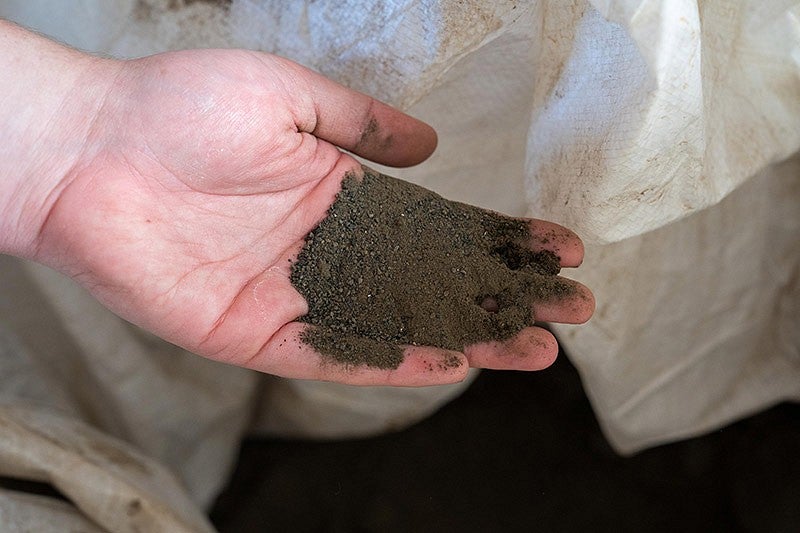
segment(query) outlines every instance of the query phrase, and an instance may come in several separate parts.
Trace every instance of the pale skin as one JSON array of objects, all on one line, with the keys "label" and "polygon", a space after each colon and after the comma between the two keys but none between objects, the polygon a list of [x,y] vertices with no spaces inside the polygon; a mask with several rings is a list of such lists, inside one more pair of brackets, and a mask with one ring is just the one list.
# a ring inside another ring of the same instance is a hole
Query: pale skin
[{"label": "pale skin", "polygon": [[[113,312],[173,343],[211,359],[280,376],[366,385],[418,386],[462,381],[469,367],[532,370],[548,367],[557,356],[557,343],[550,333],[539,327],[527,328],[510,341],[469,346],[461,353],[430,347],[405,347],[405,361],[395,370],[349,367],[330,362],[296,339],[306,325],[298,322],[308,305],[289,282],[290,263],[302,246],[304,237],[325,215],[347,172],[361,173],[360,164],[343,149],[382,164],[401,167],[423,162],[436,147],[436,134],[431,127],[365,95],[350,90],[288,60],[267,54],[238,50],[197,50],[169,53],[128,61],[96,58],[62,46],[0,20],[0,63],[5,74],[0,82],[0,120],[3,141],[0,150],[0,251],[43,263],[73,278]],[[580,239],[566,227],[532,219],[533,247],[554,250],[567,268],[579,265],[584,257]],[[594,311],[592,292],[577,283],[577,295],[562,302],[535,305],[537,321],[584,323]]]}]

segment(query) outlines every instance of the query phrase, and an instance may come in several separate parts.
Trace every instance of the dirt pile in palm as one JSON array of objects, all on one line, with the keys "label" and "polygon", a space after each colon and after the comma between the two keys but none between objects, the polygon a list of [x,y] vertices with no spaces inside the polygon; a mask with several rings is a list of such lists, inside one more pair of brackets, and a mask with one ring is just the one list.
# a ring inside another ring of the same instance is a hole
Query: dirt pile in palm
[{"label": "dirt pile in palm", "polygon": [[363,180],[347,177],[326,218],[307,236],[305,245],[292,267],[291,282],[309,303],[309,312],[299,320],[315,325],[301,338],[324,355],[342,363],[394,369],[402,362],[402,344],[435,346],[460,351],[467,345],[490,340],[506,340],[534,322],[532,303],[572,295],[574,288],[559,277],[559,258],[549,251],[533,252],[528,248],[531,238],[527,223],[446,199],[421,187],[366,169]]}]

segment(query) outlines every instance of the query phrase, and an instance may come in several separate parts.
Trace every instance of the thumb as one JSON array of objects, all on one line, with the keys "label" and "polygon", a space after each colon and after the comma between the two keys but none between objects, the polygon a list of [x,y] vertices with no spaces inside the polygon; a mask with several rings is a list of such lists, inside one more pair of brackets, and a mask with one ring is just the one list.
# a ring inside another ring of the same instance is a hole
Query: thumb
[{"label": "thumb", "polygon": [[304,90],[295,92],[303,97],[295,101],[296,124],[299,131],[306,132],[371,161],[395,167],[404,167],[417,164],[428,158],[436,148],[437,136],[433,127],[371,97],[343,86],[311,70],[284,59],[286,68],[291,71],[293,81],[304,85]]}]

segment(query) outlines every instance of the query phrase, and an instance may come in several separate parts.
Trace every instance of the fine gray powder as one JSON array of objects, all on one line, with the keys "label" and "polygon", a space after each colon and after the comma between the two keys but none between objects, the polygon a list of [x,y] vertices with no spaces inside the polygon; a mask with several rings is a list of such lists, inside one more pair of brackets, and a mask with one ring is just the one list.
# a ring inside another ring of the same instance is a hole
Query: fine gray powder
[{"label": "fine gray powder", "polygon": [[307,235],[304,247],[292,267],[291,282],[308,302],[309,312],[298,320],[317,326],[308,329],[301,339],[329,358],[347,365],[365,365],[378,368],[396,368],[403,360],[401,345],[426,345],[461,351],[465,346],[484,341],[508,339],[535,322],[532,310],[534,302],[565,298],[574,294],[574,287],[559,276],[559,258],[550,251],[532,251],[529,226],[526,222],[446,199],[426,189],[364,168],[363,181],[349,175],[323,221]]}]

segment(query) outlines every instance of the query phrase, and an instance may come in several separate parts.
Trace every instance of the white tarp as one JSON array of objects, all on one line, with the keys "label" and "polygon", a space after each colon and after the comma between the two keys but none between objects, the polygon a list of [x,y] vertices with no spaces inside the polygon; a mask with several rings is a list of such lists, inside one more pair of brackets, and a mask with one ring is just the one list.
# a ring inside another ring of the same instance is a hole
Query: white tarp
[{"label": "white tarp", "polygon": [[[800,2],[783,0],[722,1],[572,0],[507,1],[449,0],[273,2],[266,0],[215,2],[176,0],[0,0],[0,14],[85,49],[127,58],[187,47],[247,47],[281,54],[404,109],[433,125],[441,136],[438,152],[423,166],[391,173],[428,186],[448,197],[510,213],[551,219],[575,229],[588,244],[585,265],[573,274],[594,289],[599,307],[588,325],[556,329],[581,375],[606,435],[620,452],[629,453],[650,445],[703,432],[784,399],[800,400],[800,159],[796,155],[800,146]],[[167,509],[155,488],[149,499],[139,480],[117,481],[120,493],[143,499],[136,514],[145,531],[158,530],[154,516],[169,524],[205,524],[189,508],[207,505],[223,481],[251,409],[258,409],[261,430],[281,434],[338,436],[371,433],[412,422],[458,392],[458,386],[411,391],[261,379],[250,373],[217,365],[169,348],[107,314],[80,291],[48,271],[3,260],[5,350],[18,355],[0,358],[0,425],[32,426],[61,440],[80,441],[88,423],[115,439],[125,441],[173,472],[188,496],[176,495]],[[50,439],[11,440],[0,433],[0,474],[62,480],[60,487],[95,522],[112,531],[133,530],[118,493],[86,495],[95,505],[78,503],[93,479],[65,476]],[[0,515],[26,516],[32,500],[0,493]],[[22,317],[14,279],[24,280],[38,299]]]}]

